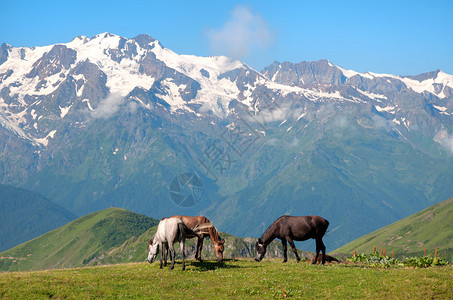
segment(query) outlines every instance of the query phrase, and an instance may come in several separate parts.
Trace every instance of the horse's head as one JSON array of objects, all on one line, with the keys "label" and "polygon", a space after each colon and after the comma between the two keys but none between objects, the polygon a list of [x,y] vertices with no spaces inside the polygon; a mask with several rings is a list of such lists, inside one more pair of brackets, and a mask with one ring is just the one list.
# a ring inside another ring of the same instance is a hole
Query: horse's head
[{"label": "horse's head", "polygon": [[214,252],[217,258],[217,261],[220,262],[223,260],[224,244],[224,240],[221,241],[215,244],[214,248]]},{"label": "horse's head", "polygon": [[148,243],[147,252],[148,250],[148,256],[147,261],[150,263],[152,263],[155,259],[157,256],[159,245],[156,241],[155,243],[154,240],[149,240]]},{"label": "horse's head", "polygon": [[257,261],[261,261],[264,256],[266,252],[266,246],[260,238],[259,238],[255,246],[255,250],[256,254],[255,259]]}]

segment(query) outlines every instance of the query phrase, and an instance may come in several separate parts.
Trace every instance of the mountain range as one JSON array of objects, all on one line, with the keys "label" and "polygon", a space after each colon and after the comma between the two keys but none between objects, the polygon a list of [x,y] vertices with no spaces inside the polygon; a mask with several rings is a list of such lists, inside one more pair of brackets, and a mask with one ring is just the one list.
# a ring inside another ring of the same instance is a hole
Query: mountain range
[{"label": "mountain range", "polygon": [[2,44],[0,50],[0,183],[24,188],[41,194],[79,216],[113,206],[120,207],[158,218],[176,214],[202,214],[214,221],[219,230],[239,236],[259,236],[280,214],[321,215],[331,222],[326,240],[327,249],[335,249],[356,238],[453,196],[453,76],[439,70],[415,76],[402,76],[347,70],[326,60],[299,63],[275,62],[259,72],[239,61],[224,57],[203,57],[176,54],[146,33],[130,39],[104,32],[91,38],[80,36],[67,43],[28,48]]}]

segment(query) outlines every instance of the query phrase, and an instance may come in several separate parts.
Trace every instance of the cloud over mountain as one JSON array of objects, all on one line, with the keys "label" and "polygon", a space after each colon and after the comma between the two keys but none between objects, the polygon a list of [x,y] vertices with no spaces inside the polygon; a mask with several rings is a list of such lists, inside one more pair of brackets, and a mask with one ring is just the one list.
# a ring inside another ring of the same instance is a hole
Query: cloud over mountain
[{"label": "cloud over mountain", "polygon": [[260,14],[254,14],[251,9],[241,5],[237,5],[231,13],[230,19],[219,29],[211,29],[207,31],[207,36],[209,40],[211,48],[214,53],[224,55],[238,59],[243,58],[249,55],[255,50],[263,49],[269,46],[273,41],[274,37],[266,21],[262,18]]}]

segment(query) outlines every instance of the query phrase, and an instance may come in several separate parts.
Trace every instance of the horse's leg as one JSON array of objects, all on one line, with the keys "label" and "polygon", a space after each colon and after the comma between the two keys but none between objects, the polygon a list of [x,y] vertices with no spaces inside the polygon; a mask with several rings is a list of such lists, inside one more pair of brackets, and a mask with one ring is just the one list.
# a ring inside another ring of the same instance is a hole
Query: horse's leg
[{"label": "horse's leg", "polygon": [[175,259],[175,252],[173,243],[171,243],[173,242],[169,243],[170,256],[172,261],[170,268],[170,270],[173,270],[174,269]]},{"label": "horse's leg", "polygon": [[[168,249],[168,243],[164,243],[165,250],[164,255],[164,267],[168,266],[167,265],[167,261]],[[170,258],[171,260],[171,257]]]},{"label": "horse's leg", "polygon": [[316,264],[319,256],[320,248],[319,240],[318,239],[314,240],[316,241],[316,254],[314,260],[313,259],[312,264]]},{"label": "horse's leg", "polygon": [[320,251],[322,251],[322,264],[326,263],[325,262],[325,252],[326,248],[323,242],[322,243],[322,238],[317,238],[316,241],[316,255],[314,260],[312,263],[312,264],[316,264],[319,256]]},{"label": "horse's leg", "polygon": [[182,269],[184,272],[185,268],[184,253],[184,237],[180,242],[181,255],[182,259]]},{"label": "horse's leg", "polygon": [[286,239],[282,238],[281,240],[282,242],[283,250],[283,254],[284,258],[283,263],[286,263],[287,261],[287,243]]},{"label": "horse's leg", "polygon": [[201,262],[202,260],[201,255],[202,249],[204,238],[204,236],[198,237],[197,240],[197,245],[196,256],[195,258]]},{"label": "horse's leg", "polygon": [[300,263],[300,259],[299,256],[297,252],[297,250],[295,246],[294,241],[289,237],[287,237],[287,240],[291,247],[292,247],[293,253],[294,253],[298,263],[299,261]]},{"label": "horse's leg", "polygon": [[319,239],[320,248],[322,252],[322,263],[324,266],[325,262],[325,254],[326,248],[322,240],[322,238]]},{"label": "horse's leg", "polygon": [[160,243],[161,254],[160,257],[160,268],[162,269],[163,258],[165,250],[164,251],[165,245],[165,241],[164,243]]}]

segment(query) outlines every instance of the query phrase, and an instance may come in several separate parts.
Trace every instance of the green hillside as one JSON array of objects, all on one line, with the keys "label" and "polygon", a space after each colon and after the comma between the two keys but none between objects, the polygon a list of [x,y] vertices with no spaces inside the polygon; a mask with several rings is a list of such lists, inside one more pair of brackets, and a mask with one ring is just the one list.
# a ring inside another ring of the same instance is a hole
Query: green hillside
[{"label": "green hillside", "polygon": [[342,253],[350,255],[354,250],[358,253],[371,253],[375,245],[379,252],[381,248],[385,248],[388,255],[394,251],[397,258],[417,256],[423,255],[426,247],[428,255],[433,254],[437,248],[440,257],[453,262],[453,197],[447,200],[432,206],[406,218],[389,225],[355,240],[336,250],[332,253]]},{"label": "green hillside", "polygon": [[158,221],[149,217],[118,208],[110,208],[97,212],[93,213],[75,220],[61,227],[32,240],[8,250],[0,253],[0,270],[4,271],[31,270],[68,267],[82,266],[87,264],[100,253],[119,246],[129,239],[134,236],[139,236],[151,227],[156,225]]},{"label": "green hillside", "polygon": [[40,194],[16,187],[0,184],[0,251],[3,251],[23,243],[61,226],[75,219],[76,216],[61,206],[49,200]]}]

